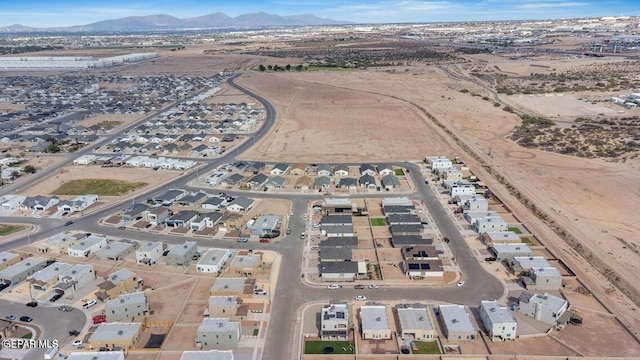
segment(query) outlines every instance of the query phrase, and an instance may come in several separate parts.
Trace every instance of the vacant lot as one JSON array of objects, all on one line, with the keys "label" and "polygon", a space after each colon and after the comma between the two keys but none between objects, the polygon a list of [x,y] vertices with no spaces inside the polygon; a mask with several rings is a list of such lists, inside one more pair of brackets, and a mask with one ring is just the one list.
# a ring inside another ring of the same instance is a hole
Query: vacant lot
[{"label": "vacant lot", "polygon": [[141,182],[129,182],[117,180],[103,179],[79,179],[77,180],[72,180],[63,184],[51,194],[58,195],[72,195],[95,194],[101,196],[116,196],[123,195],[133,190],[143,187],[148,184]]},{"label": "vacant lot", "polygon": [[16,225],[4,224],[0,224],[0,236],[5,236],[22,230],[26,228],[26,226]]},{"label": "vacant lot", "polygon": [[391,98],[374,94],[367,91],[360,91],[325,85],[310,81],[302,81],[255,73],[238,78],[238,82],[268,97],[277,107],[279,118],[272,132],[263,139],[258,145],[241,156],[245,158],[269,160],[276,159],[295,162],[306,161],[312,162],[321,161],[367,161],[414,160],[421,159],[428,153],[448,153],[452,150],[424,124],[425,120],[416,110],[404,103]]}]

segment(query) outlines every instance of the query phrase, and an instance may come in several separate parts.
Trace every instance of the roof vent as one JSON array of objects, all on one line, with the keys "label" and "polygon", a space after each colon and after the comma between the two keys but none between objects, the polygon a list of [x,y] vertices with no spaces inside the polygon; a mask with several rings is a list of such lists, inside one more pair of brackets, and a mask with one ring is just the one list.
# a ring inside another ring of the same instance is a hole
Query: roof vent
[{"label": "roof vent", "polygon": [[118,333],[118,335],[123,335],[124,333],[124,331],[123,330],[119,330]]},{"label": "roof vent", "polygon": [[381,321],[381,317],[377,317],[376,320],[376,321],[380,322]]}]

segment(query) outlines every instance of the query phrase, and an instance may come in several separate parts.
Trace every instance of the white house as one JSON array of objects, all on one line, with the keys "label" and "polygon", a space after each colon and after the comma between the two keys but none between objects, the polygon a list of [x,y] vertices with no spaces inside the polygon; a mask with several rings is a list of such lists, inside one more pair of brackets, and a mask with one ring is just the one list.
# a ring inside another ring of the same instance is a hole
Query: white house
[{"label": "white house", "polygon": [[476,193],[475,187],[470,182],[466,181],[462,180],[464,181],[457,181],[453,183],[449,184],[450,188],[450,196],[453,197],[460,195],[475,195]]},{"label": "white house", "polygon": [[502,217],[498,216],[488,216],[490,217],[485,217],[478,219],[474,222],[473,227],[475,231],[481,234],[487,232],[506,231],[508,230],[508,226],[506,222]]},{"label": "white house", "polygon": [[566,311],[568,310],[569,304],[565,299],[547,293],[541,294],[531,294],[527,292],[523,292],[519,299],[519,312],[537,320],[545,323],[549,325],[554,326]]},{"label": "white house", "polygon": [[69,289],[76,291],[81,288],[88,284],[92,281],[96,279],[96,274],[93,265],[89,264],[77,264],[72,267],[59,274],[58,279],[61,282],[55,287],[68,292]]},{"label": "white house", "polygon": [[81,241],[69,246],[68,251],[68,255],[76,257],[87,257],[90,255],[107,246],[108,244],[107,237],[95,235],[91,235]]},{"label": "white house", "polygon": [[97,156],[96,155],[92,155],[86,154],[88,155],[83,155],[73,160],[73,164],[76,165],[85,165],[92,164],[97,158]]},{"label": "white house", "polygon": [[233,255],[229,249],[220,249],[214,248],[206,251],[199,260],[196,265],[196,269],[198,272],[209,273],[216,273],[220,271],[223,267],[228,259]]},{"label": "white house", "polygon": [[20,195],[7,195],[0,197],[0,205],[3,211],[15,211],[19,209],[21,204],[26,198],[26,196]]},{"label": "white house", "polygon": [[446,169],[454,167],[452,161],[447,158],[443,156],[430,156],[425,158],[425,162],[426,162],[428,167],[433,171],[439,169]]},{"label": "white house", "polygon": [[82,195],[76,196],[66,201],[61,202],[57,205],[58,211],[63,211],[71,213],[72,212],[78,212],[82,211],[87,208],[93,204],[98,201],[98,196],[89,194],[87,195]]},{"label": "white house", "polygon": [[484,326],[486,329],[491,340],[495,340],[498,338],[504,340],[516,340],[517,323],[510,311],[505,307],[500,307],[496,301],[492,301],[482,300],[479,310],[480,317]]},{"label": "white house", "polygon": [[136,262],[139,264],[147,264],[149,265],[154,264],[162,257],[164,250],[164,244],[161,242],[148,242],[139,248],[136,252]]}]

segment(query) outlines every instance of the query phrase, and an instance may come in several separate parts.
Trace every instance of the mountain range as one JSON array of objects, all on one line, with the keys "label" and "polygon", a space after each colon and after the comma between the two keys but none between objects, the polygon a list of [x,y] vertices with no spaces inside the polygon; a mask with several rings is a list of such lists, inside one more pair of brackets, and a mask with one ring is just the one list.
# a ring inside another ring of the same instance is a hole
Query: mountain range
[{"label": "mountain range", "polygon": [[173,16],[163,14],[144,16],[131,16],[118,19],[106,20],[88,24],[67,27],[49,28],[43,28],[29,27],[17,24],[0,28],[0,33],[39,32],[43,31],[58,32],[126,32],[172,30],[207,29],[240,28],[255,28],[279,26],[337,25],[344,24],[350,24],[350,22],[317,17],[311,14],[282,16],[264,12],[250,13],[232,17],[220,12],[189,18],[177,18]]}]

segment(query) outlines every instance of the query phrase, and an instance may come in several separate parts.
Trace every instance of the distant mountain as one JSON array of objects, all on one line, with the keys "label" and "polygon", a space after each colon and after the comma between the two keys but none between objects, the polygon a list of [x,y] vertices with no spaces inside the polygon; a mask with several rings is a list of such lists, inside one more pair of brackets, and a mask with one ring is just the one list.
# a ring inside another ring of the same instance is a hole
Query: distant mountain
[{"label": "distant mountain", "polygon": [[344,24],[350,24],[350,22],[317,17],[311,14],[287,16],[283,16],[262,12],[245,14],[233,17],[220,12],[189,18],[178,18],[164,14],[144,16],[131,16],[119,19],[106,20],[88,24],[67,27],[47,28],[36,28],[24,26],[17,24],[5,27],[0,27],[0,33],[10,33],[44,31],[71,32],[105,32],[122,31],[127,32],[165,30],[205,29],[228,28],[255,28],[277,26],[337,25]]}]

